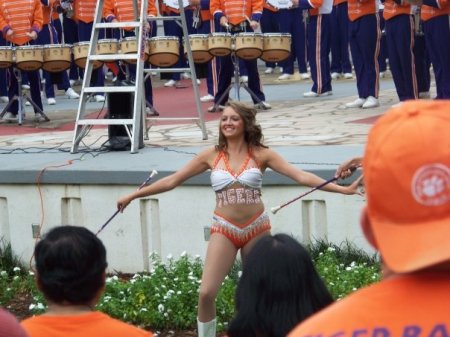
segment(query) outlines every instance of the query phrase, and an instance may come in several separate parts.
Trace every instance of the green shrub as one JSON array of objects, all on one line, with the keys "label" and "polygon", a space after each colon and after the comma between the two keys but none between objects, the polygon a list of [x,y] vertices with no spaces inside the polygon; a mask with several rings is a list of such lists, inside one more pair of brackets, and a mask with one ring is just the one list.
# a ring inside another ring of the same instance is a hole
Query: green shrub
[{"label": "green shrub", "polygon": [[[119,319],[153,330],[182,330],[194,328],[196,324],[198,293],[203,265],[199,256],[191,257],[184,253],[177,259],[169,256],[165,264],[157,254],[150,255],[152,268],[149,272],[132,275],[117,274],[108,276],[105,292],[98,304],[97,309]],[[339,246],[321,240],[308,247],[317,268],[335,298],[340,299],[354,290],[379,280],[379,263],[376,255],[371,256],[347,242]],[[8,271],[0,269],[0,305],[7,307],[15,295],[22,293],[28,294],[29,315],[43,313],[46,308],[45,299],[36,289],[33,272],[27,272],[21,267],[9,267]],[[218,318],[218,331],[224,331],[234,312],[234,295],[241,269],[241,263],[237,261],[223,283],[216,302],[216,307]]]}]

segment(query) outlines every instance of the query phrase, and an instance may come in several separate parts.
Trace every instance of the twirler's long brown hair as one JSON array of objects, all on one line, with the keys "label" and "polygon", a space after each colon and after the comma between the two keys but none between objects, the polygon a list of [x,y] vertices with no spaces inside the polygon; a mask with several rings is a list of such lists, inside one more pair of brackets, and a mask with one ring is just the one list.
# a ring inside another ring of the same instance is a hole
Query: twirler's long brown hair
[{"label": "twirler's long brown hair", "polygon": [[[250,150],[258,147],[262,147],[267,148],[263,143],[264,138],[262,132],[261,126],[256,122],[256,109],[252,108],[245,104],[240,102],[228,102],[225,106],[231,108],[240,115],[243,120],[244,124],[244,138],[248,145]],[[227,141],[219,125],[219,139],[216,148],[219,151],[226,151],[227,147]]]}]

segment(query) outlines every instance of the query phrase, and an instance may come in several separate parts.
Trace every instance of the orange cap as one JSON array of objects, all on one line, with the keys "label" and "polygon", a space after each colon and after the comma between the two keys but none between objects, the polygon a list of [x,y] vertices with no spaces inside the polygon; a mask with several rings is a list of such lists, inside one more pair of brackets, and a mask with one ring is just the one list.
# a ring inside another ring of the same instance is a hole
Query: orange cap
[{"label": "orange cap", "polygon": [[408,272],[424,268],[450,259],[450,100],[434,101],[409,101],[389,111],[378,120],[370,132],[363,162],[364,178],[367,200],[367,211],[378,248],[387,266],[397,272]]}]

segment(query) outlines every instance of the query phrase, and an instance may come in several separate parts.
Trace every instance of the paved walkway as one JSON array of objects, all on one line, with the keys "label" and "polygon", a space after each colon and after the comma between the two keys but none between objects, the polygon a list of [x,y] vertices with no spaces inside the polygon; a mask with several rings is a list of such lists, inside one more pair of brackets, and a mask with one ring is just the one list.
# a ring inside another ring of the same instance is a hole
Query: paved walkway
[{"label": "paved walkway", "polygon": [[[257,118],[263,128],[266,144],[276,146],[343,145],[355,144],[364,145],[367,133],[374,121],[392,105],[398,102],[391,78],[383,79],[380,97],[380,107],[372,109],[346,109],[344,104],[356,98],[356,80],[340,80],[333,82],[334,95],[322,98],[303,98],[301,93],[310,89],[311,81],[300,81],[296,76],[291,80],[282,82],[275,79],[279,74],[262,75],[267,99],[272,105],[272,109],[258,113]],[[28,121],[22,126],[30,131],[19,130],[13,133],[10,125],[0,124],[0,148],[43,147],[65,146],[70,147],[73,135],[73,124],[67,124],[74,121],[78,105],[78,100],[70,100],[62,96],[57,96],[58,105],[43,107],[52,120],[58,120],[59,124],[55,125],[51,122],[38,124]],[[169,124],[157,123],[149,129],[148,137],[145,141],[145,145],[201,147],[216,143],[218,132],[218,117],[205,112],[210,121],[206,122],[208,140],[203,140],[200,128],[195,124]],[[83,140],[84,144],[100,144],[107,140],[107,130],[94,128]],[[88,109],[93,112],[101,110],[101,103],[90,103]],[[161,80],[154,80],[155,96],[157,96],[162,84]],[[245,94],[242,101],[249,101]]]}]

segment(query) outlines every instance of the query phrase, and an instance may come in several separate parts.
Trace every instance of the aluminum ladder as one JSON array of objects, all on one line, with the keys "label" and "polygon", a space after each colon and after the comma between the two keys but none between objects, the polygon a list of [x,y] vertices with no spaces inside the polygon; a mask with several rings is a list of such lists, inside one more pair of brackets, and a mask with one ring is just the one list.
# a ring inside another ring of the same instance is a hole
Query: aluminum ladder
[{"label": "aluminum ladder", "polygon": [[[150,72],[162,73],[163,72],[169,73],[174,72],[185,72],[189,73],[191,78],[198,117],[146,117],[145,133],[146,139],[149,139],[148,133],[153,121],[187,121],[194,122],[198,125],[202,132],[202,139],[207,141],[208,137],[204,120],[204,114],[201,107],[200,98],[194,61],[190,44],[184,5],[182,0],[178,0],[180,15],[178,16],[167,16],[149,17],[148,20],[153,21],[157,20],[166,21],[175,20],[182,28],[183,32],[183,36],[186,42],[185,47],[189,64],[188,68],[144,68],[145,79],[149,76],[151,76]],[[180,57],[184,57],[184,55],[180,55]]]}]

